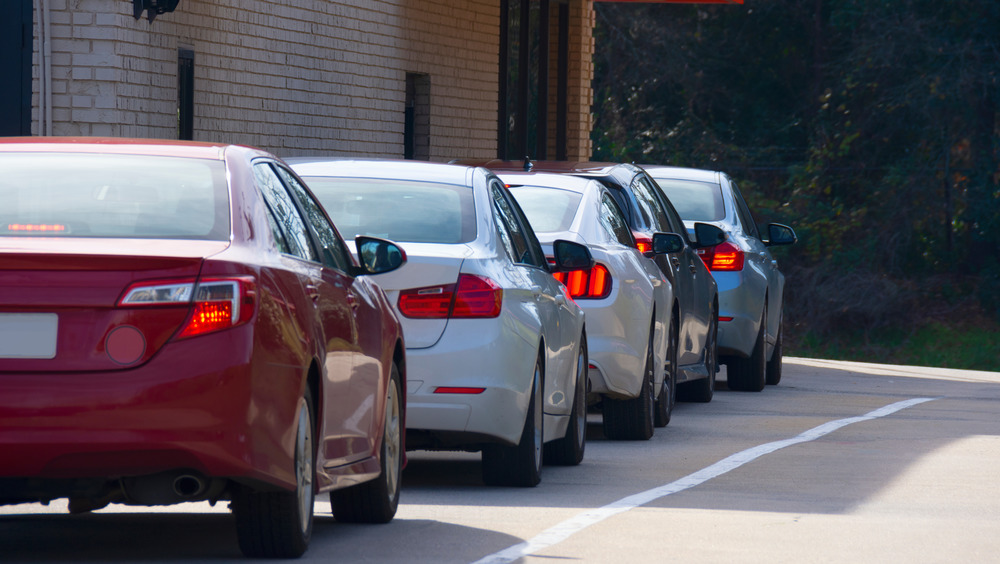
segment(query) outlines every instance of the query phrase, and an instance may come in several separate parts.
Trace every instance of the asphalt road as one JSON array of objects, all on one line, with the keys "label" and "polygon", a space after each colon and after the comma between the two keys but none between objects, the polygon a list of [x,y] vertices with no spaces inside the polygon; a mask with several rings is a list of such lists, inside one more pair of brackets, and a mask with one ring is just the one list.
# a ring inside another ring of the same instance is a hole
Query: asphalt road
[{"label": "asphalt road", "polygon": [[[760,393],[729,392],[723,382],[710,404],[678,404],[672,422],[647,442],[612,442],[601,438],[598,416],[592,416],[585,460],[578,468],[545,467],[541,485],[532,489],[487,488],[481,484],[479,456],[460,453],[411,453],[397,518],[387,526],[341,525],[333,521],[327,501],[318,501],[314,537],[303,561],[412,563],[531,562],[661,563],[958,562],[1000,562],[1000,373],[872,365],[786,358],[783,382]],[[113,507],[90,515],[68,516],[64,504],[0,507],[0,562],[204,562],[241,561],[227,505],[190,504],[159,509]]]}]

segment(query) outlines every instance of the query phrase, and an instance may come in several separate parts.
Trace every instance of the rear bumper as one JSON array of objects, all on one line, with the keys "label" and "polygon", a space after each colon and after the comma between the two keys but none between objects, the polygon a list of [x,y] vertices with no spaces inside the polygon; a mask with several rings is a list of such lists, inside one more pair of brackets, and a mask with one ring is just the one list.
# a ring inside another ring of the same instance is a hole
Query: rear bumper
[{"label": "rear bumper", "polygon": [[[724,356],[749,357],[753,349],[759,329],[761,312],[763,311],[763,294],[759,297],[751,295],[751,289],[746,286],[745,275],[741,272],[715,272],[719,293],[719,303],[718,354]],[[726,322],[722,320],[727,318],[732,318]]]},{"label": "rear bumper", "polygon": [[[537,343],[529,343],[511,331],[505,331],[497,320],[451,320],[443,338],[433,348],[407,349],[407,414],[408,448],[453,448],[471,447],[490,442],[517,444],[522,431],[530,398],[534,366],[538,352]],[[437,393],[441,387],[470,388],[485,388],[481,393]]]},{"label": "rear bumper", "polygon": [[166,344],[150,362],[133,369],[109,372],[37,373],[0,372],[0,460],[0,478],[25,478],[58,480],[95,478],[109,480],[181,470],[192,471],[207,477],[233,478],[291,489],[294,485],[290,448],[282,448],[286,417],[285,396],[298,397],[298,381],[293,394],[282,394],[265,380],[288,381],[272,371],[268,379],[255,375],[250,360],[250,328],[242,328]]}]

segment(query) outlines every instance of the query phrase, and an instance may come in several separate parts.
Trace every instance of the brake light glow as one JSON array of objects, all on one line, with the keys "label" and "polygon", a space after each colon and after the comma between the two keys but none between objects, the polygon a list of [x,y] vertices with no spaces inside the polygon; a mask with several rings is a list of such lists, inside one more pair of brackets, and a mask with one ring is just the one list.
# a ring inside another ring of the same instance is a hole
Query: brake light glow
[{"label": "brake light glow", "polygon": [[612,278],[610,273],[604,265],[596,264],[592,269],[567,272],[559,272],[552,274],[558,281],[565,285],[571,297],[575,299],[601,299],[606,297],[610,294],[612,286]]},{"label": "brake light glow", "polygon": [[502,304],[503,289],[490,279],[470,274],[461,274],[456,284],[445,285],[405,290],[401,292],[397,304],[400,312],[404,317],[432,319],[437,318],[493,318],[500,315]]},{"label": "brake light glow", "polygon": [[61,224],[8,224],[7,227],[8,231],[15,232],[62,232],[66,231],[66,226]]},{"label": "brake light glow", "polygon": [[256,288],[254,279],[250,277],[236,277],[221,279],[207,279],[196,282],[192,279],[169,281],[148,281],[135,284],[128,289],[118,305],[122,307],[134,307],[183,305],[192,307],[192,312],[179,334],[179,339],[203,334],[241,325],[249,321],[253,314],[256,300]]},{"label": "brake light glow", "polygon": [[633,232],[633,236],[636,242],[636,248],[643,254],[651,253],[653,249],[652,241],[651,237],[639,232]]},{"label": "brake light glow", "polygon": [[713,271],[739,271],[743,270],[745,262],[745,254],[740,248],[731,242],[727,241],[713,247],[705,249],[699,249],[698,253],[708,268]]}]

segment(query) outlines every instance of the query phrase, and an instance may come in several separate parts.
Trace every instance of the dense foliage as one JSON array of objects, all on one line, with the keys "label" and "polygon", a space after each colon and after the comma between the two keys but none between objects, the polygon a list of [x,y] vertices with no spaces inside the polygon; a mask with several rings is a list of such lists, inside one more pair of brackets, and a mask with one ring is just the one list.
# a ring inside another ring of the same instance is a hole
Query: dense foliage
[{"label": "dense foliage", "polygon": [[798,327],[822,334],[849,326],[872,330],[892,323],[917,325],[931,317],[983,314],[985,320],[1000,318],[1000,83],[1000,3],[984,0],[747,0],[744,5],[683,5],[597,2],[594,159],[675,165],[724,170],[737,179],[761,222],[778,221],[794,225],[801,243],[778,253],[789,280],[786,314]]}]

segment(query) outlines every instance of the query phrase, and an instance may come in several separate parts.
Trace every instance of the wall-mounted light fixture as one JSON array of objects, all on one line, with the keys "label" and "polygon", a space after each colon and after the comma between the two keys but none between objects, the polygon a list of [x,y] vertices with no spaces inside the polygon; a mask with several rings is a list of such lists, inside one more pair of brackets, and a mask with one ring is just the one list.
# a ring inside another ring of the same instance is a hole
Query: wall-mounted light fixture
[{"label": "wall-mounted light fixture", "polygon": [[138,21],[142,16],[143,12],[147,12],[147,18],[151,23],[157,15],[174,11],[180,0],[132,0],[133,6],[133,15]]}]

